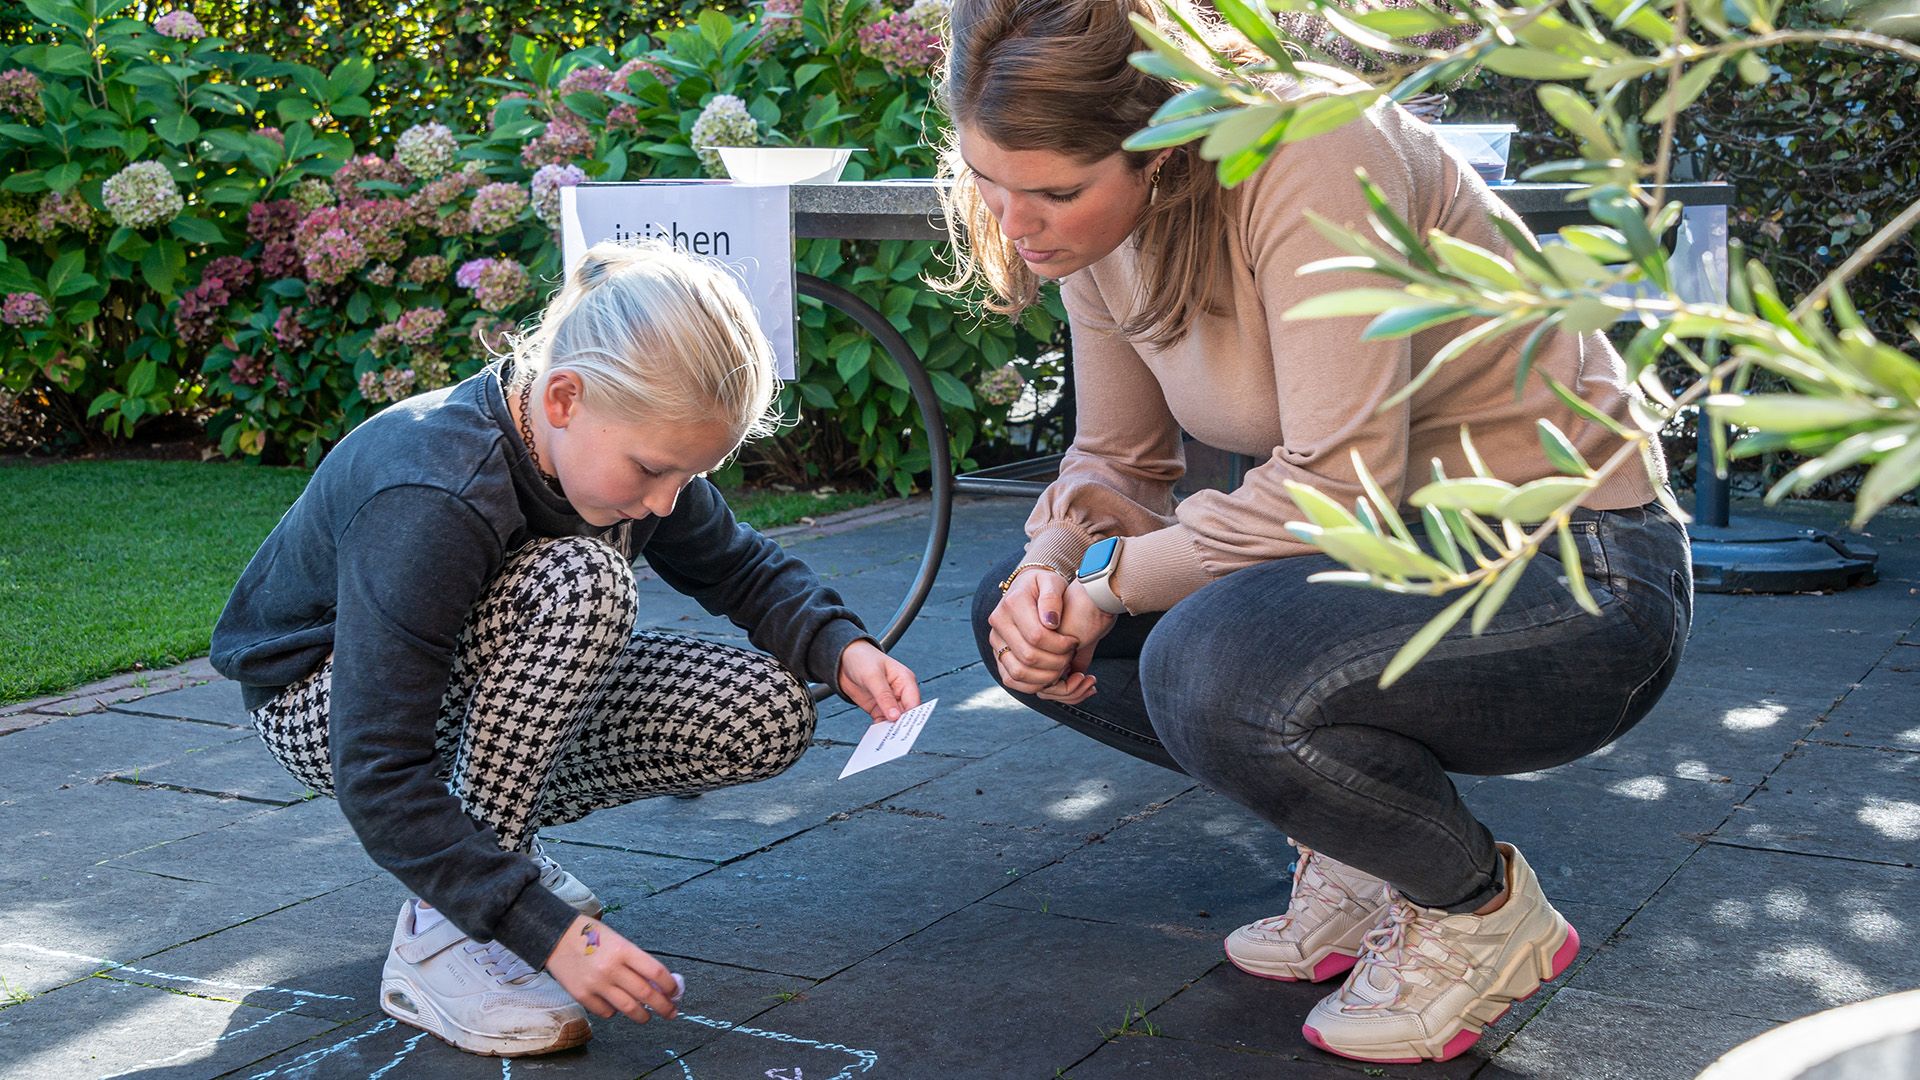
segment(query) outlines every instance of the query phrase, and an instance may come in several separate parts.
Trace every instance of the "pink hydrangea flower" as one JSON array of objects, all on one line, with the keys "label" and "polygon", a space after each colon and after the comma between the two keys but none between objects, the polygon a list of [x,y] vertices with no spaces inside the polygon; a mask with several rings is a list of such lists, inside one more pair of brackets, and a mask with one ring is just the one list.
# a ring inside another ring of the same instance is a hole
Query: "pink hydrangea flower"
[{"label": "pink hydrangea flower", "polygon": [[264,364],[255,356],[248,354],[237,354],[230,363],[228,377],[235,385],[254,387],[262,384],[264,373]]},{"label": "pink hydrangea flower", "polygon": [[435,254],[417,256],[408,264],[404,275],[408,281],[421,285],[430,284],[444,279],[449,271],[449,262],[445,257]]},{"label": "pink hydrangea flower", "polygon": [[336,196],[342,200],[364,198],[370,194],[357,187],[362,181],[381,181],[403,185],[412,181],[413,177],[404,165],[386,160],[375,154],[367,154],[351,158],[340,166],[333,175],[332,182]]},{"label": "pink hydrangea flower", "polygon": [[485,185],[476,192],[468,208],[469,220],[473,231],[485,235],[497,234],[513,226],[529,204],[528,190],[516,184],[500,182]]},{"label": "pink hydrangea flower", "polygon": [[273,240],[266,243],[257,263],[264,278],[271,280],[299,277],[304,272],[304,259],[297,245],[287,240]]},{"label": "pink hydrangea flower", "polygon": [[677,76],[665,67],[649,59],[642,57],[636,57],[627,61],[614,71],[610,89],[623,92],[631,91],[630,83],[633,77],[643,71],[648,72],[664,86],[672,86],[677,80]]},{"label": "pink hydrangea flower", "polygon": [[506,258],[473,260],[463,265],[456,275],[456,284],[473,291],[478,305],[485,311],[500,312],[524,300],[531,292],[531,278],[525,267],[517,261]]},{"label": "pink hydrangea flower", "polygon": [[253,133],[267,138],[284,147],[284,134],[279,128],[270,126],[262,126],[256,128]]},{"label": "pink hydrangea flower", "polygon": [[305,249],[303,259],[307,277],[319,284],[338,284],[367,262],[367,251],[360,241],[345,229],[336,227],[322,231]]},{"label": "pink hydrangea flower", "polygon": [[521,160],[525,166],[532,168],[551,163],[565,163],[574,159],[590,157],[596,148],[597,139],[585,126],[565,117],[557,117],[550,121],[542,135],[531,141],[522,149]]},{"label": "pink hydrangea flower", "polygon": [[925,76],[940,62],[942,29],[950,14],[949,0],[918,0],[910,7],[894,15],[874,21],[861,29],[858,36],[863,51],[878,60],[891,75]]},{"label": "pink hydrangea flower", "polygon": [[37,239],[49,239],[62,228],[84,233],[94,230],[97,220],[92,208],[77,191],[65,194],[49,191],[42,195],[37,207],[34,224]]},{"label": "pink hydrangea flower", "polygon": [[605,67],[593,65],[574,68],[561,78],[556,90],[561,97],[576,93],[604,93],[614,84],[614,73]]},{"label": "pink hydrangea flower", "polygon": [[387,287],[392,285],[396,278],[396,272],[392,265],[384,262],[375,265],[366,271],[365,277],[368,282],[380,287]]},{"label": "pink hydrangea flower", "polygon": [[180,40],[193,41],[206,36],[206,31],[195,15],[186,10],[174,10],[161,15],[152,22],[153,29],[161,35]]},{"label": "pink hydrangea flower", "polygon": [[301,349],[312,340],[312,333],[301,321],[302,308],[288,307],[280,310],[271,329],[271,333],[276,342],[286,351],[295,352]]},{"label": "pink hydrangea flower", "polygon": [[45,114],[41,100],[42,82],[34,72],[23,68],[17,68],[0,72],[0,114],[5,114],[34,123],[43,122]]},{"label": "pink hydrangea flower", "polygon": [[0,321],[13,326],[46,324],[51,318],[51,308],[45,299],[35,292],[6,293],[4,301],[0,301]]},{"label": "pink hydrangea flower", "polygon": [[530,185],[536,216],[549,227],[558,228],[561,216],[561,188],[576,186],[587,179],[584,170],[574,165],[547,164],[537,170],[531,180]]}]

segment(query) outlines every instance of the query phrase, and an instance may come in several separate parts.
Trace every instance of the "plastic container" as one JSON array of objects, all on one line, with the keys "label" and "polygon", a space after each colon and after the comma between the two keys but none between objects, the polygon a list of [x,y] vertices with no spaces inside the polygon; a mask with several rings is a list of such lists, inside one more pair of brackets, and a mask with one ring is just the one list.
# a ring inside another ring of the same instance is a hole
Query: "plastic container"
[{"label": "plastic container", "polygon": [[1514,124],[1439,124],[1432,127],[1444,143],[1475,170],[1488,185],[1505,183],[1512,137],[1518,129]]},{"label": "plastic container", "polygon": [[713,147],[719,154],[730,178],[744,183],[765,184],[830,184],[838,181],[855,148],[771,147]]}]

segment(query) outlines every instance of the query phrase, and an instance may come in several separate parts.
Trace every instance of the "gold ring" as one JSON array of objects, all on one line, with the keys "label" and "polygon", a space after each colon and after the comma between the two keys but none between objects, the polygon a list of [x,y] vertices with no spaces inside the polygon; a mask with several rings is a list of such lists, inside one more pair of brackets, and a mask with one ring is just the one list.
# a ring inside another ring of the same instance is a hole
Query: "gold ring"
[{"label": "gold ring", "polygon": [[1011,650],[1011,645],[1007,644],[1000,647],[995,653],[996,662],[1002,662],[1006,653]]}]

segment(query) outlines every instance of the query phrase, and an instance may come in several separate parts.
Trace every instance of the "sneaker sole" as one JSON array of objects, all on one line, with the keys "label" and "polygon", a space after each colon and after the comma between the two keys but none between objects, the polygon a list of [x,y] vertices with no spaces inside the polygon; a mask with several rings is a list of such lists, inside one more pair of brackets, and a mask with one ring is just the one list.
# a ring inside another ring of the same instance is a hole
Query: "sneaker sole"
[{"label": "sneaker sole", "polygon": [[1332,952],[1315,962],[1307,975],[1298,975],[1298,967],[1294,965],[1275,965],[1269,968],[1260,966],[1258,961],[1246,960],[1236,957],[1230,948],[1225,948],[1225,954],[1230,963],[1239,970],[1252,976],[1275,981],[1319,983],[1346,973],[1357,963],[1357,957],[1336,952]]},{"label": "sneaker sole", "polygon": [[[1379,1064],[1415,1064],[1429,1060],[1439,1062],[1447,1061],[1465,1052],[1483,1035],[1486,1027],[1498,1022],[1516,1002],[1530,998],[1546,983],[1563,973],[1578,953],[1580,941],[1577,931],[1567,923],[1567,935],[1561,946],[1551,954],[1535,953],[1544,962],[1534,966],[1534,977],[1530,987],[1517,995],[1488,995],[1469,1006],[1465,1017],[1460,1020],[1461,1028],[1441,1044],[1437,1052],[1427,1053],[1426,1044],[1401,1044],[1403,1056],[1389,1057],[1365,1054],[1332,1046],[1311,1025],[1303,1025],[1302,1032],[1307,1041],[1321,1050],[1345,1058]],[[1486,1018],[1481,1015],[1495,1005],[1498,1009]]]},{"label": "sneaker sole", "polygon": [[410,1003],[424,997],[406,980],[387,978],[381,982],[380,1007],[390,1017],[426,1032],[459,1050],[481,1056],[498,1057],[515,1057],[539,1055],[577,1047],[589,1041],[592,1035],[590,1022],[584,1018],[565,1021],[553,1036],[520,1037],[474,1032],[435,1014],[405,1009],[391,999],[397,993]]}]

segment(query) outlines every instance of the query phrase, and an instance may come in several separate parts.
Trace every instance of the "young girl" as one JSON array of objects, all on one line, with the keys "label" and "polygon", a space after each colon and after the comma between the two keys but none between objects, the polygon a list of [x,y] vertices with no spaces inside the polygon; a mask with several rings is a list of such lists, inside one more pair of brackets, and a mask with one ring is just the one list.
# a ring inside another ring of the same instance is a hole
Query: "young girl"
[{"label": "young girl", "polygon": [[[878,721],[919,703],[915,675],[879,650],[853,612],[802,563],[734,516],[705,477],[744,442],[772,431],[773,357],[743,294],[725,269],[656,244],[595,245],[511,357],[455,386],[400,402],[355,429],[326,459],[243,573],[214,632],[212,663],[237,682],[266,745],[299,781],[335,797],[370,856],[416,895],[401,908],[379,994],[385,1012],[475,1054],[524,1056],[579,1045],[591,1036],[587,1014],[674,1017],[678,978],[599,919],[600,901],[540,850],[536,831],[640,798],[713,789],[771,777],[791,766],[808,746],[816,715],[801,677],[827,680]],[[641,557],[670,585],[737,623],[771,656],[685,637],[633,631],[637,602],[632,560]]]},{"label": "young girl", "polygon": [[[1620,444],[1605,428],[1576,416],[1536,377],[1515,394],[1521,335],[1497,340],[1454,362],[1405,401],[1395,400],[1460,325],[1395,340],[1363,341],[1364,318],[1285,322],[1283,313],[1314,294],[1380,282],[1363,274],[1300,277],[1302,266],[1342,253],[1312,226],[1312,215],[1365,231],[1368,205],[1353,177],[1362,166],[1419,234],[1436,227],[1493,251],[1507,248],[1489,218],[1518,219],[1420,123],[1389,103],[1332,132],[1282,146],[1240,189],[1224,190],[1194,146],[1134,154],[1121,145],[1182,87],[1129,65],[1140,43],[1129,14],[1178,35],[1159,0],[956,0],[943,96],[956,132],[951,207],[961,286],[982,284],[1009,313],[1033,301],[1040,278],[1057,279],[1071,324],[1078,422],[1074,444],[1027,524],[1029,543],[983,582],[974,608],[979,647],[1004,685],[1041,713],[1145,759],[1182,770],[1259,814],[1302,845],[1289,910],[1238,929],[1224,944],[1236,966],[1278,980],[1348,978],[1306,1017],[1305,1038],[1337,1054],[1372,1061],[1443,1059],[1462,1053],[1496,1016],[1567,966],[1579,937],[1547,900],[1525,859],[1472,815],[1446,773],[1511,774],[1566,763],[1608,744],[1649,712],[1680,662],[1692,604],[1687,539],[1638,467],[1611,476],[1573,517],[1581,558],[1603,613],[1590,617],[1570,599],[1554,549],[1533,560],[1499,615],[1478,638],[1458,628],[1388,691],[1377,686],[1386,662],[1451,598],[1414,597],[1309,584],[1337,563],[1288,534],[1286,522],[1303,519],[1285,484],[1303,481],[1350,505],[1362,492],[1354,455],[1397,502],[1418,487],[1437,459],[1453,477],[1471,474],[1457,434],[1466,424],[1491,470],[1515,485],[1554,474],[1533,427],[1548,416],[1596,461]],[[1603,335],[1556,332],[1541,342],[1533,364],[1614,417],[1628,416],[1622,364]],[[1236,489],[1173,501],[1183,428],[1204,443],[1260,459]],[[1252,47],[1215,28],[1219,48],[1251,58]]]}]

